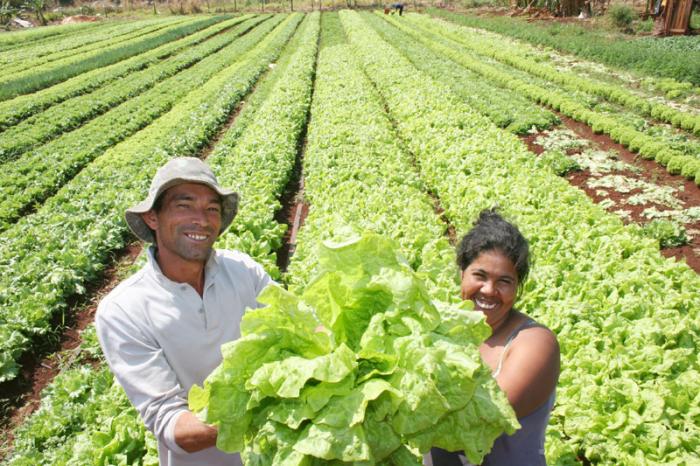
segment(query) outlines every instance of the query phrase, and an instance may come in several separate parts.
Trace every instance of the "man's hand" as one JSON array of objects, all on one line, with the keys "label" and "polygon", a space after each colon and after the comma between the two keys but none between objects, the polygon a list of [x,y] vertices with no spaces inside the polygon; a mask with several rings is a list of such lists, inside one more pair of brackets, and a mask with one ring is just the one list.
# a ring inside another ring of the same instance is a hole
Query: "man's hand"
[{"label": "man's hand", "polygon": [[192,413],[188,411],[179,416],[176,422],[174,432],[175,442],[183,449],[189,453],[193,453],[216,445],[218,431],[216,427],[206,424],[201,421]]}]

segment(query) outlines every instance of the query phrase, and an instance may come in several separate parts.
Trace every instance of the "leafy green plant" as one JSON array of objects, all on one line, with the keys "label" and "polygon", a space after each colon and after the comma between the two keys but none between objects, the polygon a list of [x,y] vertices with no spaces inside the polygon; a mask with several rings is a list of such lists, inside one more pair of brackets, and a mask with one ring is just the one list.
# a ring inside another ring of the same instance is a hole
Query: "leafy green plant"
[{"label": "leafy green plant", "polygon": [[41,25],[45,26],[48,23],[44,15],[44,11],[46,10],[48,4],[47,0],[26,0],[25,4],[25,8],[33,12]]},{"label": "leafy green plant", "polygon": [[3,0],[0,4],[0,25],[9,30],[9,25],[12,18],[16,15],[18,11],[12,4],[10,0]]},{"label": "leafy green plant", "polygon": [[638,16],[634,9],[628,5],[617,3],[609,8],[607,14],[614,26],[626,32],[631,32],[631,26]]},{"label": "leafy green plant", "polygon": [[564,176],[571,172],[580,170],[579,164],[573,159],[560,151],[553,150],[555,151],[546,151],[538,156],[538,161],[541,166],[550,168],[557,176]]},{"label": "leafy green plant", "polygon": [[688,239],[685,228],[676,222],[662,219],[655,219],[643,226],[642,231],[645,236],[658,240],[661,248],[668,248],[681,246],[688,243]]}]

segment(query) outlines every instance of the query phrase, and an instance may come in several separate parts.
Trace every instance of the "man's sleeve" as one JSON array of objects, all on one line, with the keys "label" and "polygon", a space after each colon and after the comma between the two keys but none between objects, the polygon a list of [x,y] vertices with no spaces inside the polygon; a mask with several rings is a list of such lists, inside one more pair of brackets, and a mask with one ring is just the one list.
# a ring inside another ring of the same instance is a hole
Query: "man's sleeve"
[{"label": "man's sleeve", "polygon": [[187,394],[180,385],[175,374],[165,357],[162,350],[143,324],[136,323],[118,304],[107,301],[101,302],[96,315],[96,324],[97,334],[106,359],[114,375],[139,413],[147,428],[173,452],[184,454],[184,450],[177,445],[174,439],[174,427],[178,417],[187,410]]},{"label": "man's sleeve", "polygon": [[273,282],[273,281],[269,275],[264,269],[261,265],[256,262],[254,262],[255,267],[254,271],[256,279],[257,286],[256,287],[256,296],[260,294],[265,287],[269,284]]}]

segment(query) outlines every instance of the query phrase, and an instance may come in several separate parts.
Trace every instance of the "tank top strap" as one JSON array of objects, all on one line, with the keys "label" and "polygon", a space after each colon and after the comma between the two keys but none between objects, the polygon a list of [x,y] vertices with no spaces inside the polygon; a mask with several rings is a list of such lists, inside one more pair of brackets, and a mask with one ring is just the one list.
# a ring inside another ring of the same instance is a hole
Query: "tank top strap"
[{"label": "tank top strap", "polygon": [[496,370],[491,374],[494,378],[498,376],[502,368],[502,365],[506,354],[512,342],[521,330],[531,327],[540,325],[535,321],[528,317],[525,321],[515,328],[508,337],[505,344],[502,352],[499,358],[498,364]]}]

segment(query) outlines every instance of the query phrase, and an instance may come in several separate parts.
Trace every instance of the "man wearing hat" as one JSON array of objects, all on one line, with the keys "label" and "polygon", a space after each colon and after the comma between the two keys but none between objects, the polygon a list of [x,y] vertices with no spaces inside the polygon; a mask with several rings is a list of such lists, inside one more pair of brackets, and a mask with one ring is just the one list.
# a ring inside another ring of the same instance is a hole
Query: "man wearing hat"
[{"label": "man wearing hat", "polygon": [[158,170],[152,182],[147,198],[126,212],[127,223],[136,236],[152,245],[148,250],[148,262],[141,270],[123,282],[103,299],[96,314],[97,333],[108,364],[146,425],[158,439],[160,466],[241,465],[240,457],[215,449],[217,429],[202,422],[188,410],[187,393],[193,384],[200,384],[222,361],[220,345],[240,337],[239,325],[245,309],[258,307],[256,297],[271,280],[261,266],[241,252],[212,249],[214,241],[231,223],[237,211],[238,196],[235,192],[221,188],[209,167],[197,158],[178,158],[170,161]]}]

